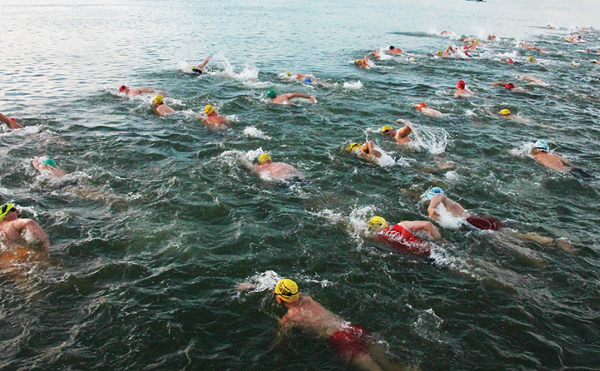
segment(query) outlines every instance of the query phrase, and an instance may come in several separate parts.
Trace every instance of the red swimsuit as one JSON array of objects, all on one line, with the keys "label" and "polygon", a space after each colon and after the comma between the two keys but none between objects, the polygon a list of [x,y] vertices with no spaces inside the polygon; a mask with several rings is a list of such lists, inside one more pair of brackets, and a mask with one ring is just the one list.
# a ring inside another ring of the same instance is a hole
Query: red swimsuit
[{"label": "red swimsuit", "polygon": [[430,253],[430,248],[426,243],[398,224],[384,228],[378,235],[378,238],[392,246],[395,249],[404,253],[418,255],[424,257],[429,257]]}]

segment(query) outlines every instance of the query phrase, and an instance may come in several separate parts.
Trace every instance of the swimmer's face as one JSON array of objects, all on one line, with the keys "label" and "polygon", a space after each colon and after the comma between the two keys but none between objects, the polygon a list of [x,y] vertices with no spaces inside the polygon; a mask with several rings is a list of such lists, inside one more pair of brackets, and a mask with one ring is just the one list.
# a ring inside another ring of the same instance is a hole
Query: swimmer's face
[{"label": "swimmer's face", "polygon": [[19,210],[14,207],[10,209],[8,213],[5,217],[5,219],[10,220],[8,221],[17,219],[20,217],[20,213]]},{"label": "swimmer's face", "polygon": [[394,130],[392,129],[388,129],[384,131],[383,132],[384,135],[393,136],[394,134]]}]

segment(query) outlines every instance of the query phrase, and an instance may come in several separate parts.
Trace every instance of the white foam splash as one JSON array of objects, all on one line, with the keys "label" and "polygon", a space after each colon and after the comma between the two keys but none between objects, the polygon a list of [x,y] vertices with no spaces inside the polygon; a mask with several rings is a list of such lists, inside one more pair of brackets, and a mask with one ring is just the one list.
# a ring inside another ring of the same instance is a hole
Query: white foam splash
[{"label": "white foam splash", "polygon": [[445,174],[445,178],[449,180],[458,180],[459,178],[459,176],[457,172],[455,171],[450,171]]},{"label": "white foam splash", "polygon": [[248,292],[260,292],[273,290],[277,284],[283,277],[279,275],[275,272],[270,270],[264,272],[256,274],[248,279],[247,282],[252,285],[252,289]]},{"label": "white foam splash", "polygon": [[445,129],[436,127],[434,128],[410,123],[410,126],[413,130],[411,134],[413,138],[408,144],[409,147],[417,150],[424,149],[433,154],[440,154],[444,152],[449,142],[449,134]]},{"label": "white foam splash", "polygon": [[362,82],[359,80],[355,82],[344,82],[343,84],[343,88],[350,89],[361,89],[363,86]]},{"label": "white foam splash", "polygon": [[447,229],[459,229],[464,222],[464,219],[456,217],[447,211],[443,204],[440,204],[436,207],[435,211],[440,215],[437,221],[440,226]]},{"label": "white foam splash", "polygon": [[256,128],[251,126],[252,127],[246,127],[243,132],[244,135],[248,137],[269,140],[271,139],[271,137],[266,135],[260,130]]},{"label": "white foam splash", "polygon": [[349,233],[350,237],[354,239],[357,243],[359,248],[363,246],[364,243],[363,236],[368,236],[370,233],[367,222],[375,213],[375,207],[370,205],[366,206],[360,207],[355,207],[351,212],[348,218],[349,224]]},{"label": "white foam splash", "polygon": [[39,126],[35,125],[33,126],[29,126],[18,129],[6,129],[10,131],[8,131],[4,133],[0,133],[0,137],[22,136],[26,136],[27,135],[40,133],[41,130]]},{"label": "white foam splash", "polygon": [[510,154],[517,157],[525,157],[529,155],[534,146],[534,143],[530,142],[528,143],[522,143],[520,147],[514,148],[510,150],[509,151]]}]

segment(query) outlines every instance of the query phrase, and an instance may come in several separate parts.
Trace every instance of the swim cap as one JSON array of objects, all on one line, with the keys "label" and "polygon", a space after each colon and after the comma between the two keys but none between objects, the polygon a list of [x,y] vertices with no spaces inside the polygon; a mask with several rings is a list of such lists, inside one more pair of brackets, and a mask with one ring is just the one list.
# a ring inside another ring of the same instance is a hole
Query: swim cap
[{"label": "swim cap", "polygon": [[383,126],[381,129],[381,132],[385,133],[386,132],[390,130],[394,130],[393,129],[390,125],[385,125],[387,126]]},{"label": "swim cap", "polygon": [[215,111],[215,108],[211,105],[206,105],[204,109],[205,114],[208,115],[209,115]]},{"label": "swim cap", "polygon": [[505,86],[506,89],[511,89],[515,88],[515,85],[512,83],[507,83]]},{"label": "swim cap", "polygon": [[3,205],[0,208],[0,221],[2,221],[10,211],[11,209],[15,207],[13,204],[8,203]]},{"label": "swim cap", "polygon": [[277,96],[275,91],[271,89],[267,93],[267,98],[272,99],[273,99]]},{"label": "swim cap", "polygon": [[360,59],[358,59],[354,62],[356,63],[360,63],[363,61]]},{"label": "swim cap", "polygon": [[48,158],[42,162],[45,166],[46,165],[53,167],[57,167],[57,164],[55,160],[50,158]]},{"label": "swim cap", "polygon": [[549,146],[547,142],[543,140],[537,140],[534,145],[534,148],[544,152],[547,152],[549,148]]},{"label": "swim cap", "polygon": [[528,59],[528,61],[533,62],[535,62],[535,58],[531,56],[529,56]]},{"label": "swim cap", "polygon": [[588,49],[587,47],[586,52],[590,52],[591,51],[589,47]]},{"label": "swim cap", "polygon": [[510,115],[510,111],[507,109],[502,109],[502,110],[498,112],[502,115]]},{"label": "swim cap", "polygon": [[119,92],[123,92],[128,89],[128,87],[124,85],[123,85],[119,88]]},{"label": "swim cap", "polygon": [[463,80],[459,80],[457,83],[457,87],[462,88],[460,89],[464,89],[466,85],[466,84]]},{"label": "swim cap", "polygon": [[514,61],[513,60],[509,58],[507,61],[509,63],[514,63]]},{"label": "swim cap", "polygon": [[258,163],[261,164],[267,161],[272,161],[272,160],[269,154],[265,153],[258,157]]},{"label": "swim cap", "polygon": [[438,50],[437,53],[439,55],[443,54],[442,53],[442,51]]},{"label": "swim cap", "polygon": [[437,194],[441,194],[443,195],[445,194],[443,190],[439,187],[434,187],[430,189],[429,189],[427,193],[426,192],[426,197],[429,201],[430,200]]},{"label": "swim cap", "polygon": [[385,219],[376,215],[369,220],[367,224],[370,229],[382,229],[388,227],[388,225]]},{"label": "swim cap", "polygon": [[312,79],[310,78],[306,78],[304,81],[304,83],[311,83],[312,81]]},{"label": "swim cap", "polygon": [[275,288],[274,293],[281,298],[281,300],[285,302],[290,303],[296,302],[299,298],[299,290],[297,284],[293,280],[287,279],[283,279],[278,282]]},{"label": "swim cap", "polygon": [[389,50],[391,50],[395,49],[395,47],[391,45],[389,46]]},{"label": "swim cap", "polygon": [[10,121],[15,121],[16,123],[16,119],[14,118],[9,118]]},{"label": "swim cap", "polygon": [[466,38],[466,35],[461,35],[461,38]]},{"label": "swim cap", "polygon": [[284,74],[287,76],[291,76],[291,73],[288,71],[287,70]]},{"label": "swim cap", "polygon": [[416,107],[417,110],[422,110],[420,109],[425,108],[427,107],[426,104],[421,102],[422,103],[418,103]]},{"label": "swim cap", "polygon": [[156,95],[153,101],[154,101],[155,104],[159,104],[159,105],[164,103],[163,96],[161,95]]},{"label": "swim cap", "polygon": [[360,144],[356,143],[351,143],[347,145],[346,149],[348,152],[352,152],[356,150],[356,149],[360,147]]}]

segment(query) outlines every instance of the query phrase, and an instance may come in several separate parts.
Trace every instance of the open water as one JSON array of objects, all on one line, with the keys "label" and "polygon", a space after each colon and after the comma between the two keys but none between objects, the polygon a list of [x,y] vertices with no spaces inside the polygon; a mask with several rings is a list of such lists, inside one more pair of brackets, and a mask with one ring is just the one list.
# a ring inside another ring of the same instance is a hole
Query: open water
[{"label": "open water", "polygon": [[[346,366],[324,342],[297,331],[281,349],[267,352],[282,313],[269,292],[280,277],[290,277],[328,309],[365,328],[387,345],[390,358],[431,370],[597,370],[600,359],[599,297],[600,231],[598,179],[586,181],[541,167],[526,153],[536,139],[547,139],[552,149],[596,177],[600,176],[600,68],[585,48],[600,48],[600,31],[583,31],[584,44],[565,42],[575,26],[600,26],[597,1],[388,1],[217,1],[26,0],[1,2],[0,112],[23,122],[27,129],[0,134],[0,196],[40,223],[52,241],[48,260],[18,262],[0,271],[0,370],[344,370]],[[446,243],[435,244],[431,260],[401,254],[365,236],[365,220],[377,214],[392,222],[428,218],[420,196],[432,186],[439,186],[469,210],[505,221],[509,229],[568,241],[573,249],[524,241],[502,233],[489,233],[439,226]],[[305,179],[279,183],[260,179],[241,165],[239,155],[252,159],[264,152],[303,171]],[[492,32],[499,37],[472,58],[442,59],[434,55],[465,33],[483,40]],[[181,113],[162,119],[153,112],[150,95],[129,99],[116,92],[121,84],[167,90],[166,102]],[[344,151],[345,144],[372,139],[393,159],[389,167],[366,163]],[[378,131],[398,118],[414,121],[415,139],[409,148],[401,148]],[[265,103],[266,90],[309,92],[319,103],[278,106]],[[209,130],[193,115],[209,103],[234,122],[227,131]],[[38,175],[29,164],[33,156],[51,156],[70,174],[61,181]],[[357,69],[351,62],[389,44],[405,49],[406,55],[375,60],[372,70]],[[283,72],[314,74],[328,84],[311,86],[285,80]],[[453,99],[454,86],[460,78],[478,94],[472,99]],[[440,120],[423,116],[413,108],[419,101],[450,115]],[[506,79],[529,90],[518,95],[489,83]],[[188,70],[208,55],[214,56],[201,77],[188,74]],[[520,39],[547,49],[550,53],[527,52],[516,46]],[[240,294],[234,287],[245,280],[260,285],[256,291]],[[515,78],[521,74],[541,78],[550,85],[540,87]],[[508,107],[519,120],[500,120],[495,112]],[[522,65],[505,64],[500,58],[512,58]],[[454,32],[450,38],[438,36],[443,29]],[[532,54],[538,63],[525,61]]]}]

